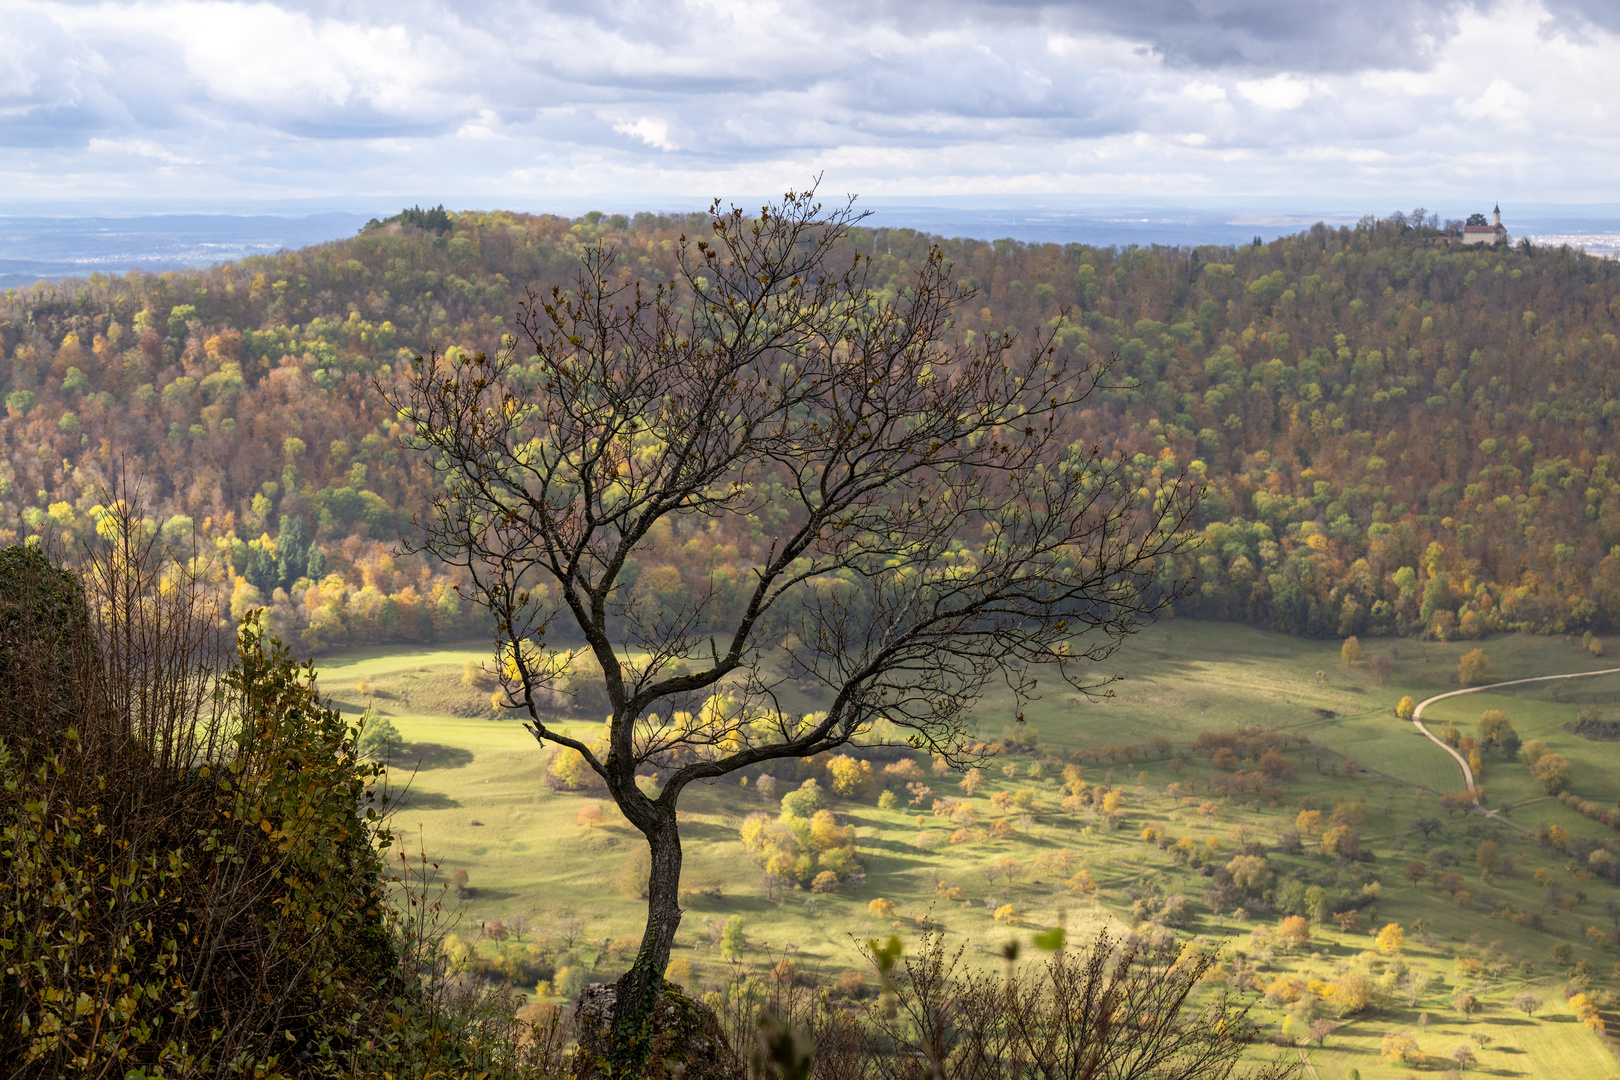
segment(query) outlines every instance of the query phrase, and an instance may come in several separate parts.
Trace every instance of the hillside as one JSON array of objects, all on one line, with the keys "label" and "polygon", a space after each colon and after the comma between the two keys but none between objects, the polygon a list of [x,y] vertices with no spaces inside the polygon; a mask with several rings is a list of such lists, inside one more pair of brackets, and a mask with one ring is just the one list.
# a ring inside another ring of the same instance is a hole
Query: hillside
[{"label": "hillside", "polygon": [[[741,779],[692,789],[682,811],[684,912],[670,975],[719,1003],[756,990],[781,963],[838,996],[873,996],[876,982],[860,942],[896,932],[914,949],[924,929],[938,930],[976,966],[999,968],[1002,944],[1060,924],[1082,938],[1099,928],[1221,948],[1224,961],[1210,979],[1250,999],[1269,1044],[1305,1054],[1321,1080],[1377,1080],[1456,1068],[1461,1045],[1486,1073],[1543,1080],[1611,1075],[1620,985],[1620,838],[1579,805],[1594,799],[1611,815],[1615,749],[1563,728],[1576,715],[1620,716],[1620,675],[1525,685],[1445,700],[1428,710],[1436,731],[1449,721],[1472,740],[1485,709],[1502,710],[1518,733],[1569,759],[1568,797],[1555,800],[1512,753],[1485,750],[1482,770],[1498,820],[1457,810],[1460,773],[1450,758],[1392,715],[1397,697],[1443,692],[1469,643],[1367,642],[1393,663],[1385,681],[1367,664],[1342,664],[1337,645],[1216,623],[1176,621],[1145,629],[1118,653],[1119,694],[1097,702],[1059,694],[1025,705],[1029,722],[1015,733],[1010,694],[991,693],[976,712],[982,736],[1010,741],[971,781],[918,759],[876,758],[870,777],[838,769],[838,755],[747,770]],[[636,947],[644,920],[645,843],[598,791],[572,790],[520,726],[465,716],[480,698],[461,673],[484,652],[378,647],[322,662],[319,684],[352,715],[369,703],[402,734],[394,775],[406,798],[393,823],[458,888],[445,902],[464,911],[451,950],[492,979],[561,1004],[585,981],[613,975]],[[786,807],[780,797],[815,778],[839,829],[850,828],[857,869],[833,885],[777,876],[749,824]],[[1484,644],[1499,678],[1612,668],[1560,637],[1509,635]],[[1389,1034],[1413,1039],[1405,1065],[1381,1059]],[[733,919],[740,934],[729,956],[723,941]],[[789,708],[814,707],[794,691]]]},{"label": "hillside", "polygon": [[[1398,215],[1250,247],[1146,250],[941,240],[960,277],[981,292],[959,323],[962,333],[1049,327],[1066,353],[1118,360],[1116,388],[1092,397],[1084,422],[1144,473],[1190,466],[1209,481],[1195,566],[1200,588],[1177,611],[1311,635],[1402,634],[1466,640],[1494,630],[1605,631],[1620,625],[1620,480],[1611,451],[1620,422],[1617,375],[1620,267],[1567,250],[1451,248],[1435,230]],[[676,277],[679,235],[708,229],[704,217],[565,218],[467,212],[424,225],[376,224],[352,239],[191,273],[136,274],[8,291],[0,308],[6,415],[0,422],[0,544],[43,529],[70,543],[94,528],[99,486],[125,460],[144,469],[154,522],[177,547],[195,528],[233,610],[269,604],[273,629],[311,651],[364,642],[449,640],[477,628],[443,567],[387,553],[437,483],[424,464],[396,447],[399,427],[370,385],[426,349],[496,349],[526,289],[564,284],[585,244],[617,246],[621,275],[659,282]],[[735,567],[774,525],[765,520],[745,536],[669,537],[643,587],[678,594],[685,576]],[[850,245],[874,257],[874,287],[898,290],[934,240],[910,230],[855,230]]]}]

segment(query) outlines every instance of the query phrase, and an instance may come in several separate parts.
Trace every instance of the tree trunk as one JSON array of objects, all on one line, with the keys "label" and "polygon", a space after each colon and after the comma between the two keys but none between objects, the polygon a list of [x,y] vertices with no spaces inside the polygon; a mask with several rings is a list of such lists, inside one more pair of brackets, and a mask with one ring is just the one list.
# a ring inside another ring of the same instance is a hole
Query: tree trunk
[{"label": "tree trunk", "polygon": [[649,840],[651,866],[648,883],[648,916],[641,945],[630,969],[616,983],[613,1034],[615,1072],[634,1076],[644,1060],[652,1035],[652,1014],[664,987],[664,974],[682,914],[677,902],[683,854],[674,809],[655,806],[647,823],[636,822]]}]

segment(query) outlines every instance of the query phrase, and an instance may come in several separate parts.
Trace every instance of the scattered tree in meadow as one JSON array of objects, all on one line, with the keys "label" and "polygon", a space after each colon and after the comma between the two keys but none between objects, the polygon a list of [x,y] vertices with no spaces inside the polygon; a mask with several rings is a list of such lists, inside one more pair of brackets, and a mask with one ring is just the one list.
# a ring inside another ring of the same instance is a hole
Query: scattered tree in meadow
[{"label": "scattered tree in meadow", "polygon": [[1405,940],[1405,932],[1399,924],[1389,923],[1382,928],[1375,937],[1375,947],[1380,956],[1398,956],[1403,951]]},{"label": "scattered tree in meadow", "polygon": [[[1144,491],[1123,460],[1088,442],[1078,412],[1105,369],[1035,342],[990,333],[966,343],[952,328],[969,296],[937,250],[893,298],[868,286],[868,263],[843,246],[857,217],[848,206],[825,214],[810,194],[791,194],[753,216],[713,208],[707,238],[680,242],[677,279],[651,288],[621,279],[613,250],[590,247],[572,287],[528,302],[519,321],[531,353],[453,354],[414,360],[402,388],[379,387],[444,483],[415,546],[463,569],[496,628],[496,655],[511,660],[507,704],[525,714],[535,737],[579,752],[652,850],[645,944],[617,988],[614,1053],[633,1060],[680,920],[678,799],[688,785],[773,759],[819,755],[881,729],[960,766],[976,759],[966,717],[985,686],[1003,675],[1026,698],[1038,669],[1086,690],[1086,668],[1187,589],[1161,573],[1196,505],[1196,486],[1175,471]],[[747,572],[732,582],[628,571],[652,539],[695,522],[721,524],[770,520]],[[539,701],[564,669],[545,644],[564,621],[600,664],[611,709],[604,752],[557,729]],[[778,713],[772,687],[780,669],[828,688],[828,708],[809,717]],[[957,537],[993,529],[998,539],[969,561],[957,558]],[[642,766],[665,776],[655,797],[634,782]]]},{"label": "scattered tree in meadow", "polygon": [[836,755],[827,762],[827,771],[834,793],[842,798],[853,799],[864,796],[874,784],[874,771],[870,762],[853,758],[847,755]]},{"label": "scattered tree in meadow", "polygon": [[1273,874],[1268,862],[1264,857],[1255,855],[1238,855],[1227,863],[1226,868],[1232,879],[1233,885],[1246,896],[1259,897],[1272,882]]},{"label": "scattered tree in meadow", "polygon": [[722,955],[727,958],[740,958],[747,946],[744,918],[739,915],[733,915],[726,920],[723,926],[720,944]]},{"label": "scattered tree in meadow", "polygon": [[1570,771],[1569,763],[1563,756],[1555,753],[1542,753],[1529,768],[1532,775],[1549,795],[1555,795],[1564,790],[1568,782]]},{"label": "scattered tree in meadow", "polygon": [[1368,659],[1367,664],[1368,668],[1375,676],[1381,685],[1386,683],[1393,670],[1393,665],[1389,657],[1383,654],[1375,654]]},{"label": "scattered tree in meadow", "polygon": [[362,732],[359,743],[359,750],[365,756],[375,760],[386,761],[390,760],[403,742],[400,732],[389,720],[368,709],[362,719]]},{"label": "scattered tree in meadow", "polygon": [[1292,915],[1284,918],[1279,925],[1278,936],[1287,948],[1296,948],[1309,943],[1311,934],[1309,920],[1302,916]]},{"label": "scattered tree in meadow", "polygon": [[1491,709],[1483,712],[1479,723],[1480,745],[1488,751],[1498,751],[1511,756],[1517,754],[1522,744],[1520,739],[1508,718],[1499,710]]},{"label": "scattered tree in meadow", "polygon": [[1409,720],[1413,719],[1417,702],[1410,696],[1403,696],[1398,703],[1396,709],[1397,717],[1403,720]]},{"label": "scattered tree in meadow", "polygon": [[1420,884],[1429,875],[1429,869],[1427,864],[1419,859],[1407,862],[1403,868],[1403,874],[1414,887]]},{"label": "scattered tree in meadow", "polygon": [[1361,662],[1361,648],[1358,638],[1353,635],[1345,639],[1341,647],[1341,660],[1347,666],[1355,666]]},{"label": "scattered tree in meadow", "polygon": [[1426,842],[1442,830],[1444,826],[1441,819],[1431,816],[1427,816],[1414,820],[1413,828],[1422,834]]},{"label": "scattered tree in meadow", "polygon": [[1420,1062],[1425,1058],[1417,1042],[1412,1036],[1398,1032],[1385,1033],[1380,1046],[1380,1055],[1386,1064],[1410,1064]]},{"label": "scattered tree in meadow", "polygon": [[1459,684],[1466,687],[1480,685],[1490,681],[1491,677],[1489,660],[1483,649],[1476,648],[1464,653],[1458,662],[1457,675]]},{"label": "scattered tree in meadow", "polygon": [[646,884],[650,858],[646,850],[636,850],[627,856],[614,880],[615,891],[621,896],[635,900],[644,899],[646,894]]}]

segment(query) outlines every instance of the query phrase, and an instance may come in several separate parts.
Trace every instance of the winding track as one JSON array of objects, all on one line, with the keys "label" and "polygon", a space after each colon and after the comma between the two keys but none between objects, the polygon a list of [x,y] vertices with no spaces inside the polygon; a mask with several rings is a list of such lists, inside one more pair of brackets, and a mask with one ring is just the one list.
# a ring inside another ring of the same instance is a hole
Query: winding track
[{"label": "winding track", "polygon": [[[1424,700],[1415,707],[1412,722],[1419,732],[1453,757],[1461,769],[1467,791],[1475,791],[1475,783],[1472,771],[1467,761],[1459,752],[1431,733],[1421,721],[1424,709],[1435,702],[1460,695],[1492,690],[1503,687],[1528,683],[1620,673],[1620,667],[1598,670],[1518,679],[1465,688],[1436,695]],[[1474,804],[1476,810],[1524,832],[1533,831],[1527,828],[1500,816],[1497,810],[1485,810],[1475,797]]]}]

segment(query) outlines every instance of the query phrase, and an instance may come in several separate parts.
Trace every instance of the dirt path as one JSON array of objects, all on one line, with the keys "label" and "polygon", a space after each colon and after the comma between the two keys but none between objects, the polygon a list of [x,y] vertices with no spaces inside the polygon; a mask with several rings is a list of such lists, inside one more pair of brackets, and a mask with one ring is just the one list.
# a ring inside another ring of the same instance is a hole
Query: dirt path
[{"label": "dirt path", "polygon": [[[1422,716],[1426,707],[1440,700],[1466,694],[1492,690],[1503,687],[1537,682],[1620,673],[1620,667],[1600,670],[1510,680],[1456,690],[1436,695],[1424,700],[1415,707],[1412,722],[1419,732],[1453,757],[1461,769],[1466,789],[1471,791],[1476,788],[1472,771],[1466,759],[1456,750],[1430,732],[1422,722]],[[1531,830],[1499,815],[1498,810],[1485,810],[1476,798],[1474,802],[1475,808],[1486,815],[1527,833]]]}]

